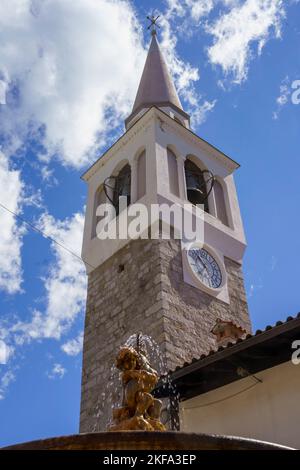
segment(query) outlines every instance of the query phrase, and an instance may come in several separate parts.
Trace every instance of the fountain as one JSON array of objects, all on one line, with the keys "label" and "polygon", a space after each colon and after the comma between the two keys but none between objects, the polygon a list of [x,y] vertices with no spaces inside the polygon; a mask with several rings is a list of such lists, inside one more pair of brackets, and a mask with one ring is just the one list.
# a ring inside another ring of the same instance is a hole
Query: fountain
[{"label": "fountain", "polygon": [[[289,449],[286,447],[252,439],[229,436],[211,435],[201,433],[186,433],[167,430],[161,420],[162,401],[154,396],[153,392],[162,374],[162,360],[158,352],[158,347],[153,348],[153,343],[150,338],[140,334],[131,336],[124,346],[119,349],[115,362],[115,368],[120,372],[121,378],[122,396],[121,403],[112,405],[112,420],[107,427],[107,432],[97,432],[58,437],[5,447],[0,450],[191,450],[262,450]],[[149,357],[154,351],[158,360],[158,371],[152,367]],[[166,381],[165,375],[163,387],[172,388]],[[146,343],[150,346],[150,351],[146,352]]]},{"label": "fountain", "polygon": [[122,377],[123,397],[122,406],[113,409],[113,418],[114,424],[108,427],[108,431],[140,430],[149,431],[164,431],[165,427],[160,420],[160,416],[162,405],[162,401],[154,397],[151,393],[157,384],[159,379],[157,371],[152,368],[145,354],[141,351],[140,344],[141,334],[137,334],[137,344],[136,349],[131,346],[125,346],[121,348],[117,356],[115,365],[122,373]]}]

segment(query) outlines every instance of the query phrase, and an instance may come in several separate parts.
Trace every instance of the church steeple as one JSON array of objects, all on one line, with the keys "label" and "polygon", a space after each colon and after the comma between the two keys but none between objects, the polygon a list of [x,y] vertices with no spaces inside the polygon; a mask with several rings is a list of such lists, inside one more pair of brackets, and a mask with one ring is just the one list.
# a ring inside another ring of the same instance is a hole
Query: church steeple
[{"label": "church steeple", "polygon": [[[111,381],[109,365],[114,363],[115,351],[139,331],[149,336],[159,345],[167,370],[171,370],[216,348],[215,325],[221,322],[235,325],[249,333],[251,329],[243,283],[241,267],[246,244],[233,175],[239,164],[189,130],[189,116],[183,110],[153,30],[151,44],[132,112],[127,121],[127,131],[82,175],[88,186],[88,193],[82,254],[89,277],[83,354],[81,413],[80,432],[93,432],[106,429],[106,412],[111,418],[111,411],[101,397],[105,396],[106,384]],[[157,19],[153,16],[150,20],[154,29]],[[190,239],[190,235],[196,236],[194,243]]]},{"label": "church steeple", "polygon": [[184,112],[174,84],[161,50],[157,38],[157,34],[155,28],[152,31],[152,38],[150,46],[144,68],[131,114],[126,120],[126,125],[128,128],[128,123],[138,114],[144,109],[146,110],[152,106],[156,106],[160,108],[171,108],[185,119],[188,119],[188,115]]}]

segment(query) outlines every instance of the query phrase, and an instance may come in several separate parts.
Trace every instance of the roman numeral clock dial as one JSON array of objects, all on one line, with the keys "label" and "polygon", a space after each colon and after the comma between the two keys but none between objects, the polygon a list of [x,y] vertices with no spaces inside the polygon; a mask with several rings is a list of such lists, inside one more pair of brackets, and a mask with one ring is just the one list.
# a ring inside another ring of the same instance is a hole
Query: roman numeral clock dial
[{"label": "roman numeral clock dial", "polygon": [[188,261],[191,268],[194,274],[203,285],[211,289],[218,289],[222,286],[223,282],[223,277],[221,268],[216,260],[206,249],[197,247],[193,247],[188,250],[187,255]]}]

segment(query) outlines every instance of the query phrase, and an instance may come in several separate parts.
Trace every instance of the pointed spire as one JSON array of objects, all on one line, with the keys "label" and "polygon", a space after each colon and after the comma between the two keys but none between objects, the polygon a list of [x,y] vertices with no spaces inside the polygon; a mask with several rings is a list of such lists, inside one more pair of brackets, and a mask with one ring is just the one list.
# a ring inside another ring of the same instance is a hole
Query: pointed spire
[{"label": "pointed spire", "polygon": [[148,108],[153,105],[160,106],[174,106],[178,109],[183,111],[181,103],[178,96],[172,79],[161,51],[157,39],[155,26],[151,33],[152,34],[152,38],[146,61],[133,107],[131,115],[127,120],[128,120],[137,112],[144,107]]}]

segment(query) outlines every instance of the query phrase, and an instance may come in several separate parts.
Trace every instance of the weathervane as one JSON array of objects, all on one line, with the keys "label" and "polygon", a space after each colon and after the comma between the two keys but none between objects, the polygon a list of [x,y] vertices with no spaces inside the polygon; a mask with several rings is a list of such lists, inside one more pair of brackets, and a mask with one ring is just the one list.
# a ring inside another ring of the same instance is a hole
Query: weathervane
[{"label": "weathervane", "polygon": [[152,16],[147,16],[147,19],[152,23],[148,26],[148,30],[151,29],[151,32],[154,36],[156,33],[156,27],[160,28],[159,24],[157,22],[160,17],[160,15],[159,15],[155,17],[154,13],[153,11]]}]

